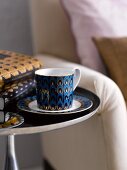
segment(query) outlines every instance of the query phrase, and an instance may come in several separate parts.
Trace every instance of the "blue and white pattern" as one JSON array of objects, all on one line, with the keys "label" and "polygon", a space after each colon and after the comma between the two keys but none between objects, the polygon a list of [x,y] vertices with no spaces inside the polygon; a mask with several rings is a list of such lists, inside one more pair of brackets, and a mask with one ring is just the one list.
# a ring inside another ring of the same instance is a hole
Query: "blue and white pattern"
[{"label": "blue and white pattern", "polygon": [[[45,110],[45,111],[38,108],[37,109],[37,105],[36,108],[35,105],[32,104],[34,104],[36,103],[37,98],[38,97],[34,96],[27,97],[19,101],[17,105],[19,109],[24,111],[33,113],[42,114],[56,115],[65,114],[71,114],[80,112],[85,111],[89,109],[91,109],[91,108],[93,105],[93,101],[85,96],[80,94],[76,92],[75,94],[74,92],[74,101],[78,101],[75,103],[79,103],[78,105],[69,109],[56,111],[50,111],[46,110],[48,111]],[[33,108],[29,106],[31,105],[33,105],[33,107],[35,108],[32,109]]]},{"label": "blue and white pattern", "polygon": [[53,76],[42,76],[36,75],[35,80],[36,78],[37,86],[37,99],[38,107],[45,110],[62,110],[70,108],[72,106],[73,98],[73,75],[65,76],[60,77],[60,76],[57,77]]}]

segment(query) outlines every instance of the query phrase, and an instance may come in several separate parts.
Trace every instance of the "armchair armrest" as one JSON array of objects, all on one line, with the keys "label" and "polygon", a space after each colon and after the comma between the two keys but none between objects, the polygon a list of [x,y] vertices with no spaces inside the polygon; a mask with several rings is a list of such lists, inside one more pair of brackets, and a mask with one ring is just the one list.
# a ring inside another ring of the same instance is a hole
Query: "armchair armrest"
[{"label": "armchair armrest", "polygon": [[[102,124],[102,130],[103,134],[101,137],[103,138],[104,142],[105,151],[106,157],[106,166],[108,170],[126,170],[127,168],[127,160],[126,162],[127,154],[127,112],[125,102],[122,94],[119,88],[112,80],[100,73],[92,70],[83,66],[60,59],[46,55],[37,55],[39,56],[35,56],[41,61],[42,60],[43,62],[45,67],[78,67],[81,71],[81,79],[79,85],[81,87],[90,90],[96,94],[100,97],[101,103],[97,113],[96,116],[98,116],[100,120],[99,122]],[[50,158],[50,155],[47,154],[47,157],[54,163],[57,168],[61,170],[65,169],[67,168],[65,164],[63,169],[58,164],[58,168],[57,166],[58,162],[55,162],[56,159]],[[92,165],[88,164],[86,163],[88,162],[83,163],[84,161],[82,157],[82,162],[80,159],[80,163],[81,165],[81,161],[84,168],[84,169],[91,170],[90,169]],[[98,168],[94,167],[92,168],[96,170],[98,169],[99,170],[103,167],[97,165],[97,167]],[[70,162],[70,164],[77,164],[79,160],[76,160],[77,162]],[[59,159],[59,154],[55,153],[55,154],[58,158]],[[48,137],[46,137],[43,141],[47,141]],[[85,153],[85,148],[83,148],[84,150],[84,155]],[[47,153],[48,153],[48,149],[47,148]],[[70,169],[71,169],[71,165],[70,165]],[[50,146],[51,148],[51,143]],[[85,146],[80,146],[83,147]]]}]

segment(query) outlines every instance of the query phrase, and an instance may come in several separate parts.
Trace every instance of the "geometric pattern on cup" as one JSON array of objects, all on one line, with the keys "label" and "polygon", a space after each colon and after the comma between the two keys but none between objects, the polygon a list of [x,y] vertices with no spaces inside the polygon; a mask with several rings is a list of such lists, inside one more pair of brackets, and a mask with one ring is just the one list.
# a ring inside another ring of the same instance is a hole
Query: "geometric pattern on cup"
[{"label": "geometric pattern on cup", "polygon": [[70,108],[72,106],[73,98],[73,75],[59,77],[49,76],[43,76],[35,75],[37,84],[37,99],[38,107],[45,110],[62,110]]}]

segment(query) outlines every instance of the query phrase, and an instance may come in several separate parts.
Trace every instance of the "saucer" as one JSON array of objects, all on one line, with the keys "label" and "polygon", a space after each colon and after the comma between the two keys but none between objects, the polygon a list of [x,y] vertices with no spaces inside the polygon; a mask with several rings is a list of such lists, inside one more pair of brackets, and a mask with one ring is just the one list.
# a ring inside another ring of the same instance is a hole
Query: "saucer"
[{"label": "saucer", "polygon": [[0,130],[2,130],[10,128],[14,128],[19,126],[24,123],[24,118],[20,115],[16,113],[8,112],[5,114],[5,122],[1,124],[0,125]]},{"label": "saucer", "polygon": [[76,93],[75,92],[74,97],[73,103],[71,108],[64,110],[53,111],[49,110],[43,110],[39,108],[38,109],[37,103],[36,96],[28,97],[21,100],[17,103],[17,107],[21,110],[34,113],[41,114],[48,114],[52,115],[65,114],[70,114],[80,112],[87,110],[91,108],[93,104],[92,100],[91,100],[86,97],[81,95],[81,94]]}]

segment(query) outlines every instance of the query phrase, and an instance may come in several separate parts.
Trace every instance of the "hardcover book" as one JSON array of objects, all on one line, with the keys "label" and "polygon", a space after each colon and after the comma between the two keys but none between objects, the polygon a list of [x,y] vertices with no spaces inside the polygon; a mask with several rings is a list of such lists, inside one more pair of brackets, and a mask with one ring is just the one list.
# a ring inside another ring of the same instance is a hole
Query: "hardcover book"
[{"label": "hardcover book", "polygon": [[0,111],[5,110],[5,108],[9,111],[11,111],[11,108],[7,108],[8,104],[14,102],[12,103],[17,104],[13,101],[16,101],[20,99],[21,98],[22,98],[34,90],[35,90],[35,86],[36,84],[34,79],[27,79],[29,80],[24,80],[12,83],[13,84],[9,84],[5,86],[4,91],[1,92],[0,97]]},{"label": "hardcover book", "polygon": [[22,79],[26,77],[32,77],[34,74],[35,70],[41,68],[41,64],[40,64],[39,60],[38,60],[33,57],[26,55],[13,52],[9,51],[0,50],[0,90],[2,90],[2,89],[5,85],[14,81]]},{"label": "hardcover book", "polygon": [[5,122],[5,112],[4,111],[0,111],[0,124]]}]

